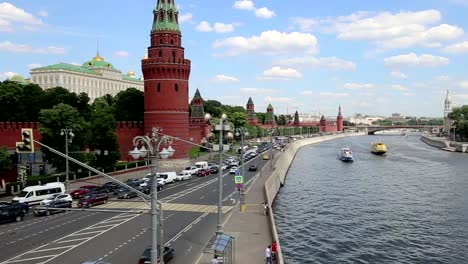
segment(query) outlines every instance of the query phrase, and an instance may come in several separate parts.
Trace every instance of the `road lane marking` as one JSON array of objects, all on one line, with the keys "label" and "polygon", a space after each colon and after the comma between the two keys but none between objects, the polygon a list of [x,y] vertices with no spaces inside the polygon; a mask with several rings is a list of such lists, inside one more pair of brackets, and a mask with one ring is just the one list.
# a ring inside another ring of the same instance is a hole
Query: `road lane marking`
[{"label": "road lane marking", "polygon": [[72,242],[79,241],[87,239],[88,238],[77,238],[79,239],[74,239],[66,240],[58,242],[56,243],[67,243]]},{"label": "road lane marking", "polygon": [[205,198],[205,196],[202,196],[198,199],[202,200],[201,199]]},{"label": "road lane marking", "polygon": [[61,246],[63,247],[59,247],[44,249],[33,251],[31,251],[35,253],[39,252],[50,251],[62,249],[71,247],[73,246]]},{"label": "road lane marking", "polygon": [[[41,256],[29,258],[26,259],[16,260],[8,262],[9,263],[13,263],[22,262],[34,260],[39,259],[53,257],[58,255],[48,255],[46,256]],[[2,263],[4,263],[3,261]],[[5,263],[7,263],[6,261]],[[43,263],[42,261],[41,263]]]}]

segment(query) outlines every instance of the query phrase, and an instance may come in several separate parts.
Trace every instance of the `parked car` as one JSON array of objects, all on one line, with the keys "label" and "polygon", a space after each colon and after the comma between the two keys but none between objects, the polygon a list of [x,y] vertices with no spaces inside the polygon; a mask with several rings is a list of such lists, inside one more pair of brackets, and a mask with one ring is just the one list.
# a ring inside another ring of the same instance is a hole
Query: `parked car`
[{"label": "parked car", "polygon": [[135,178],[130,178],[132,179],[127,179],[126,184],[132,186],[139,186],[141,182],[141,179]]},{"label": "parked car", "polygon": [[253,164],[249,166],[248,171],[257,171],[258,167],[257,169],[257,165]]},{"label": "parked car", "polygon": [[228,165],[223,162],[221,166],[222,171],[227,170],[228,169]]},{"label": "parked car", "polygon": [[176,179],[176,172],[160,172],[162,173],[157,173],[157,181],[164,185],[170,183],[174,183]]},{"label": "parked car", "polygon": [[230,168],[229,174],[235,174],[237,172],[238,168],[239,167],[234,166]]},{"label": "parked car", "polygon": [[191,175],[195,175],[197,173],[198,169],[196,166],[188,166],[190,167],[186,167],[183,171],[182,169],[181,173],[190,173]]},{"label": "parked car", "polygon": [[112,192],[116,189],[119,189],[120,187],[120,185],[115,182],[107,182],[104,184],[99,188],[98,188],[101,192],[105,192],[108,193]]},{"label": "parked car", "polygon": [[52,195],[57,193],[61,193],[61,194],[65,193],[65,184],[58,182],[53,182],[42,185],[38,185],[25,187],[21,192],[21,193],[14,197],[12,200],[13,203],[27,203],[28,205],[39,204],[43,199],[47,199]]},{"label": "parked car", "polygon": [[33,211],[34,215],[38,216],[42,215],[46,215],[48,216],[52,214],[57,213],[63,212],[66,210],[48,210],[48,208],[70,208],[72,207],[72,203],[71,201],[61,200],[54,200],[56,201],[52,201],[45,206],[44,209],[34,209]]},{"label": "parked car", "polygon": [[27,214],[29,211],[29,205],[26,203],[14,203],[2,201],[0,201],[0,208],[2,207],[9,206],[13,206],[20,207],[24,213],[25,214]]},{"label": "parked car", "polygon": [[[147,193],[150,193],[150,191],[152,187],[152,180],[148,179],[149,180],[142,181],[139,186],[139,189],[148,190]],[[163,189],[163,185],[162,183],[158,181],[157,184],[157,191],[161,191]],[[144,191],[143,191],[141,192],[146,192]]]},{"label": "parked car", "polygon": [[137,193],[136,192],[131,190],[127,188],[122,188],[124,189],[120,189],[120,191],[118,193],[118,198],[121,199],[129,199],[135,197],[137,197]]},{"label": "parked car", "polygon": [[91,194],[84,197],[78,201],[78,207],[89,207],[100,204],[104,204],[107,203],[108,199],[108,197],[107,193],[99,193],[95,194]]},{"label": "parked car", "polygon": [[67,201],[71,203],[72,203],[72,199],[73,200],[70,194],[55,194],[50,197],[50,198],[42,200],[40,203],[41,206],[44,206],[49,204],[54,201],[63,200]]},{"label": "parked car", "polygon": [[9,204],[3,203],[0,207],[0,222],[14,221],[18,222],[22,221],[25,215],[24,210],[23,203],[13,203]]},{"label": "parked car", "polygon": [[213,174],[218,173],[219,171],[219,166],[217,165],[212,165],[208,168],[210,169],[210,173]]},{"label": "parked car", "polygon": [[[144,250],[144,251],[138,262],[138,264],[150,264],[155,262],[151,262],[151,245]],[[175,255],[175,251],[173,248],[165,246],[164,249],[163,253],[163,257],[164,263],[168,263],[171,259],[173,259]],[[158,248],[158,255],[160,258],[159,246]],[[160,259],[159,258],[157,263],[159,263]]]},{"label": "parked car", "polygon": [[210,175],[210,170],[208,169],[201,169],[197,172],[197,176],[200,177],[202,177]]},{"label": "parked car", "polygon": [[75,199],[79,199],[86,195],[88,192],[89,194],[90,189],[94,189],[98,188],[98,186],[92,185],[85,185],[87,186],[82,186],[78,189],[71,192],[70,195]]},{"label": "parked car", "polygon": [[176,176],[176,181],[182,181],[191,179],[192,175],[190,172],[185,172],[183,171]]},{"label": "parked car", "polygon": [[263,155],[262,159],[265,160],[269,160],[270,158],[268,154],[263,154]]}]

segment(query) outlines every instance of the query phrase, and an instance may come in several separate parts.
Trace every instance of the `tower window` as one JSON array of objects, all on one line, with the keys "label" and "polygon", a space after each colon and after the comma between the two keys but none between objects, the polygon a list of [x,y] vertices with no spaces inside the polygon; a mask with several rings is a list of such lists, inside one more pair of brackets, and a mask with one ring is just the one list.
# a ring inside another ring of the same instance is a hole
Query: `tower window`
[{"label": "tower window", "polygon": [[176,57],[176,52],[174,51],[172,51],[172,57],[176,58],[174,57]]},{"label": "tower window", "polygon": [[177,82],[175,85],[175,91],[178,92],[179,88]]},{"label": "tower window", "polygon": [[160,39],[160,44],[163,44],[163,39]]},{"label": "tower window", "polygon": [[159,57],[162,57],[163,55],[162,51],[159,51]]},{"label": "tower window", "polygon": [[161,90],[161,85],[162,84],[158,83],[157,88],[157,92],[160,92]]},{"label": "tower window", "polygon": [[175,44],[174,43],[174,40],[172,38],[170,41],[171,45]]}]

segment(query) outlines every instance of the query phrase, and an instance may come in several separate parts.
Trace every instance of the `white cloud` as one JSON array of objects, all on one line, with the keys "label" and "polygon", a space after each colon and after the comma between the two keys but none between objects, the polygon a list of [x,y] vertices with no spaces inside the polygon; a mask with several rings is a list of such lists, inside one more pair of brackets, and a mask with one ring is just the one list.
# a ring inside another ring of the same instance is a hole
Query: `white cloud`
[{"label": "white cloud", "polygon": [[23,29],[33,30],[40,26],[44,25],[43,24],[42,20],[20,8],[17,7],[12,4],[7,2],[2,2],[4,3],[0,3],[0,31],[5,31],[10,32],[14,30],[19,27]]},{"label": "white cloud", "polygon": [[260,8],[255,10],[255,15],[258,17],[268,19],[274,17],[276,15],[275,12],[265,7]]},{"label": "white cloud", "polygon": [[238,1],[235,1],[234,5],[232,6],[236,9],[245,10],[253,10],[255,9],[255,5],[254,5],[253,1],[249,0],[242,0]]},{"label": "white cloud", "polygon": [[370,89],[374,89],[375,87],[375,85],[370,83],[345,83],[343,86],[343,88],[351,90],[355,90]]},{"label": "white cloud", "polygon": [[222,75],[217,75],[211,80],[218,82],[239,82],[239,79],[235,77],[224,75],[220,74]]},{"label": "white cloud", "polygon": [[400,55],[384,58],[385,65],[392,67],[405,66],[441,66],[449,64],[449,59],[444,57],[427,54],[418,55],[414,53],[407,54]]},{"label": "white cloud", "polygon": [[437,81],[449,81],[452,79],[448,76],[437,76],[433,78]]},{"label": "white cloud", "polygon": [[415,94],[413,93],[405,92],[407,93],[401,93],[405,96],[415,96]]},{"label": "white cloud", "polygon": [[241,88],[240,91],[240,93],[244,94],[255,95],[260,95],[276,93],[277,91],[277,90],[265,88]]},{"label": "white cloud", "polygon": [[376,14],[374,13],[358,12],[345,17],[339,17],[335,19],[322,21],[322,24],[329,25],[332,31],[337,33],[339,39],[350,40],[366,40],[371,41],[377,45],[380,49],[387,49],[406,48],[414,46],[432,47],[441,47],[443,43],[455,40],[463,36],[464,31],[461,27],[445,24],[441,24],[434,26],[430,26],[442,20],[442,16],[440,12],[432,9],[415,12],[408,12],[402,11],[398,13],[382,12]]},{"label": "white cloud", "polygon": [[294,79],[298,79],[302,78],[302,74],[298,71],[295,69],[291,68],[271,67],[273,68],[264,71],[262,77],[258,78],[261,79],[280,79],[285,80]]},{"label": "white cloud", "polygon": [[3,41],[5,42],[0,42],[0,51],[3,51],[17,53],[24,53],[45,54],[64,54],[68,51],[64,48],[52,46],[50,46],[46,48],[36,48],[29,46],[31,45],[20,44],[16,44],[9,41]]},{"label": "white cloud", "polygon": [[313,95],[313,91],[309,90],[304,90],[306,91],[303,91],[299,94],[304,95],[308,96]]},{"label": "white cloud", "polygon": [[463,88],[468,89],[468,81],[461,81],[463,82],[459,82],[461,83],[459,84],[461,88]]},{"label": "white cloud", "polygon": [[119,57],[127,57],[129,56],[129,52],[125,51],[118,51],[114,53],[114,56]]},{"label": "white cloud", "polygon": [[185,13],[187,14],[179,15],[178,20],[178,21],[180,24],[192,21],[193,16],[192,13]]},{"label": "white cloud", "polygon": [[268,96],[266,98],[265,96],[265,101],[271,103],[280,103],[291,102],[293,99],[292,98],[282,97],[275,98]]},{"label": "white cloud", "polygon": [[342,93],[326,92],[321,92],[320,95],[321,97],[330,98],[336,98],[347,97],[351,95],[347,93]]},{"label": "white cloud", "polygon": [[205,21],[203,21],[199,23],[196,28],[198,31],[205,32],[211,32],[213,31],[219,33],[225,33],[232,32],[236,29],[235,28],[234,24],[226,24],[217,22],[213,24],[213,27],[209,22]]},{"label": "white cloud", "polygon": [[275,31],[268,31],[262,32],[260,36],[253,36],[249,38],[238,36],[240,37],[233,37],[217,41],[213,44],[214,48],[221,48],[226,47],[228,50],[223,54],[226,56],[234,56],[246,53],[274,55],[295,54],[307,54],[312,55],[318,53],[318,43],[317,39],[313,34],[307,33],[301,33],[297,32],[287,33]]},{"label": "white cloud", "polygon": [[354,62],[348,61],[335,57],[322,58],[310,57],[298,57],[284,60],[278,62],[278,64],[288,66],[298,67],[305,66],[310,66],[316,68],[325,68],[335,70],[356,70],[357,66]]},{"label": "white cloud", "polygon": [[319,23],[319,21],[315,19],[299,17],[296,17],[292,18],[293,25],[298,25],[301,30],[302,31],[309,32],[313,30]]},{"label": "white cloud", "polygon": [[399,71],[392,71],[391,70],[390,75],[392,78],[401,79],[407,79],[407,75]]},{"label": "white cloud", "polygon": [[12,72],[0,72],[0,81],[1,81],[12,78],[13,76],[18,75],[18,73]]},{"label": "white cloud", "polygon": [[443,47],[443,51],[448,53],[455,54],[468,53],[468,41],[463,41],[465,42],[458,43],[448,46],[444,48]]},{"label": "white cloud", "polygon": [[42,10],[38,12],[38,15],[42,17],[48,17],[48,12],[44,10]]},{"label": "white cloud", "polygon": [[33,64],[29,64],[27,65],[29,69],[32,69],[41,67],[43,65],[36,63],[31,63]]},{"label": "white cloud", "polygon": [[393,90],[402,91],[406,91],[409,89],[401,85],[392,85],[389,87]]}]

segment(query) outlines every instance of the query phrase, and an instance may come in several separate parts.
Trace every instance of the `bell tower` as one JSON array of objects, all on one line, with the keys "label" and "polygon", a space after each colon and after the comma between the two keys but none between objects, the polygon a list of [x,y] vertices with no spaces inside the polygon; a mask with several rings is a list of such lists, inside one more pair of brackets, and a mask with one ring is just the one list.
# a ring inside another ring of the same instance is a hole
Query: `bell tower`
[{"label": "bell tower", "polygon": [[[150,45],[148,48],[148,55],[142,59],[142,70],[144,78],[144,120],[145,132],[150,134],[152,127],[158,127],[162,128],[162,133],[189,141],[189,86],[188,82],[191,68],[191,64],[190,60],[184,58],[184,49],[182,46],[182,37],[178,22],[178,17],[179,13],[173,0],[158,0],[157,4],[153,12],[154,17],[152,28],[150,34]],[[188,158],[191,146],[180,141],[175,141],[172,146],[176,151],[173,158],[184,159]]]},{"label": "bell tower", "polygon": [[342,132],[343,130],[343,125],[344,121],[341,110],[341,106],[339,106],[337,120],[337,130],[338,132]]}]

